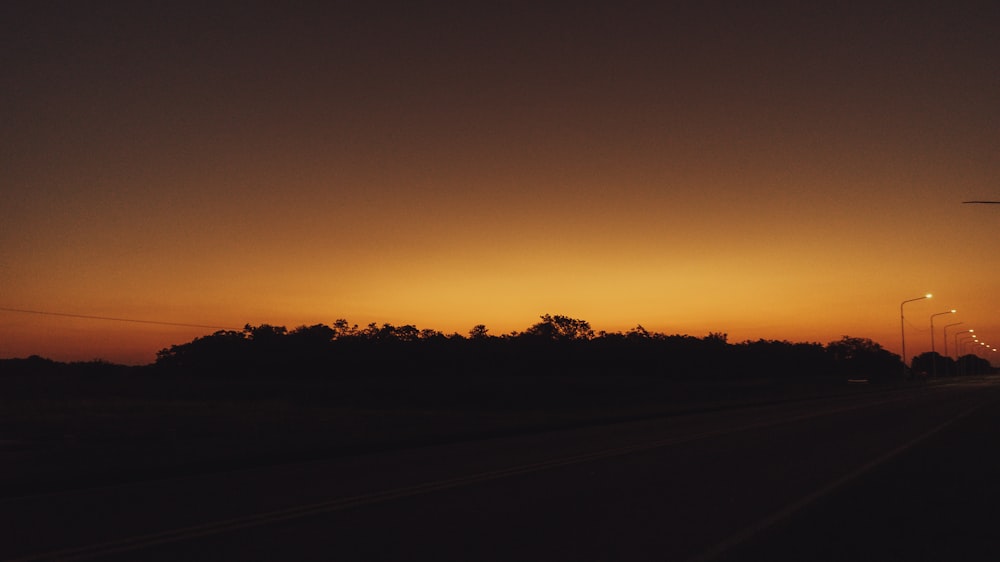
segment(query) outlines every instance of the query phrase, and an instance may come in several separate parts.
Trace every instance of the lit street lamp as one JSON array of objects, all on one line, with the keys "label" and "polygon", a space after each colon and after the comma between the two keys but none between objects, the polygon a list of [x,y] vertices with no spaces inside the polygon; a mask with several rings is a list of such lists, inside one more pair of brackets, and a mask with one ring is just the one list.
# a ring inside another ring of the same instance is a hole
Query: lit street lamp
[{"label": "lit street lamp", "polygon": [[932,353],[935,352],[934,327],[934,317],[949,314],[953,314],[957,312],[955,309],[951,309],[951,310],[943,312],[930,315],[931,342],[931,349]]},{"label": "lit street lamp", "polygon": [[954,348],[956,355],[956,361],[960,355],[960,351],[958,345],[958,339],[961,334],[970,333],[974,333],[974,329],[967,330],[961,331],[954,334],[955,344]]},{"label": "lit street lamp", "polygon": [[956,309],[951,309],[951,310],[930,315],[931,350],[932,353],[931,357],[932,363],[932,376],[936,378],[937,377],[936,368],[937,363],[934,339],[934,317],[943,315],[956,313]]},{"label": "lit street lamp", "polygon": [[929,293],[921,297],[905,300],[901,302],[900,307],[901,329],[901,350],[904,374],[905,376],[907,361],[905,347],[905,328],[903,307],[906,303],[926,299],[931,299],[933,294]]},{"label": "lit street lamp", "polygon": [[980,343],[977,335],[973,335],[968,338],[963,338],[960,342],[960,346],[962,354],[966,354],[969,353],[967,346],[976,345]]},{"label": "lit street lamp", "polygon": [[[961,360],[965,351],[965,344],[972,342],[979,342],[977,334],[970,334],[960,339],[956,338],[957,343],[955,346],[955,354],[959,362],[959,367],[968,367],[968,360],[963,364]],[[968,331],[972,333],[972,330]],[[963,374],[969,374],[968,372]]]},{"label": "lit street lamp", "polygon": [[958,322],[951,324],[945,325],[943,328],[944,350],[944,355],[949,356],[948,352],[947,343],[947,329],[950,327],[960,325],[965,322]]},{"label": "lit street lamp", "polygon": [[[976,339],[966,340],[962,343],[963,347],[969,344],[970,348],[966,355],[971,355],[977,358],[981,358],[979,354],[981,350],[975,346],[987,347],[985,343]],[[969,374],[975,374],[973,373],[966,373]]]}]

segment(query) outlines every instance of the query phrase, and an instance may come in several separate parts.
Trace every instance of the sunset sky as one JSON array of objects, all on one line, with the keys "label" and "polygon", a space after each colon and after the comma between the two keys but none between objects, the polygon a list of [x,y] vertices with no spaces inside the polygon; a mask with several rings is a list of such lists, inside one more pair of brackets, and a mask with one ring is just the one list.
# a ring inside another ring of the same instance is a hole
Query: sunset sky
[{"label": "sunset sky", "polygon": [[948,334],[969,328],[1000,345],[1000,205],[968,205],[961,201],[1000,197],[1000,2],[862,2],[182,2],[3,2],[0,20],[0,356],[149,363],[157,350],[212,332],[213,328],[137,323],[14,312],[20,310],[236,328],[250,324],[391,323],[464,333],[481,322],[495,335],[526,328],[547,312],[588,320],[596,330],[625,330],[640,324],[652,331],[695,335],[725,331],[731,343],[758,338],[827,343],[846,335],[871,338],[899,354],[901,301],[932,292],[935,298],[905,305],[907,355],[930,350],[929,315],[955,308],[958,314],[934,318],[938,352],[945,323],[964,322]]}]

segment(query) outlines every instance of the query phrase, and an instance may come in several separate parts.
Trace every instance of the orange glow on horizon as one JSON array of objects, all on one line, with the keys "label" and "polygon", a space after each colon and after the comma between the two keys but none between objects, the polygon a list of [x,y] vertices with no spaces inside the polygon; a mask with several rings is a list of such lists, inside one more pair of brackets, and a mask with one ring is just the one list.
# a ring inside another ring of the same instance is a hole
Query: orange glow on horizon
[{"label": "orange glow on horizon", "polygon": [[[999,261],[986,245],[967,242],[1000,238],[1000,207],[960,203],[994,198],[999,183],[995,55],[1000,49],[991,18],[945,5],[904,11],[844,5],[817,12],[811,7],[717,7],[703,3],[597,7],[585,10],[457,3],[433,15],[413,6],[387,11],[369,5],[303,7],[301,11],[241,9],[239,26],[219,27],[234,14],[205,15],[167,2],[114,14],[76,8],[53,14],[27,3],[16,8],[22,31],[0,37],[8,56],[3,146],[14,147],[2,161],[0,307],[203,325],[351,323],[388,322],[463,334],[479,323],[496,335],[526,329],[546,312],[588,320],[595,330],[620,331],[640,324],[652,331],[700,336],[724,331],[731,341],[766,339],[828,343],[845,335],[871,338],[893,352],[900,351],[899,301],[933,288],[934,307],[918,301],[906,305],[906,349],[916,354],[930,349],[930,314],[951,306],[988,341],[1000,328]],[[0,312],[0,358],[36,354],[58,359],[151,362],[157,350],[206,333],[197,329]]]}]

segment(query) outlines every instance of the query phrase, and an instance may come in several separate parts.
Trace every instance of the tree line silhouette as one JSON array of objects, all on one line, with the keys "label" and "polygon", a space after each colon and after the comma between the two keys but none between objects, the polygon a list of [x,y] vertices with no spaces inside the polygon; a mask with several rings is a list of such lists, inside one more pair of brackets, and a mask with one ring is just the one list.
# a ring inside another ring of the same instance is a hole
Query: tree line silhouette
[{"label": "tree line silhouette", "polygon": [[[371,323],[362,328],[341,318],[332,323],[289,328],[267,324],[247,325],[241,330],[222,330],[159,351],[153,364],[130,368],[100,360],[65,364],[38,357],[0,360],[1,372],[34,374],[65,373],[96,375],[138,370],[172,376],[192,376],[235,379],[257,377],[296,379],[377,375],[561,375],[649,375],[680,380],[732,380],[757,377],[781,379],[828,377],[846,377],[879,382],[900,379],[905,373],[899,357],[870,339],[846,336],[827,344],[764,340],[730,343],[726,333],[710,333],[703,337],[649,331],[640,325],[623,332],[594,331],[588,321],[567,316],[546,314],[524,331],[493,335],[484,324],[475,325],[467,334],[447,333],[413,326]],[[996,372],[988,361],[972,354],[955,359],[928,352],[913,358],[911,371],[916,376],[955,376]]]},{"label": "tree line silhouette", "polygon": [[921,376],[936,376],[941,377],[992,374],[996,372],[991,363],[987,360],[973,354],[967,354],[956,359],[933,352],[925,352],[913,358],[911,364],[913,372]]},{"label": "tree line silhouette", "polygon": [[[678,379],[734,379],[764,376],[778,378],[809,377],[838,377],[861,378],[876,382],[902,377],[900,358],[870,339],[845,336],[827,344],[764,340],[729,343],[725,333],[709,333],[706,337],[651,332],[639,325],[625,332],[595,332],[587,321],[548,313],[524,331],[493,335],[485,325],[476,325],[466,334],[449,334],[414,326],[370,323],[364,328],[340,318],[331,325],[318,324],[291,329],[267,324],[245,326],[242,331],[223,330],[159,351],[154,366],[162,372],[221,377],[306,377],[361,376],[368,374],[418,375],[435,374],[458,375],[494,374],[511,375],[586,375],[646,374]],[[939,375],[984,372],[990,364],[971,366],[975,359],[965,358],[967,369],[941,367]]]}]

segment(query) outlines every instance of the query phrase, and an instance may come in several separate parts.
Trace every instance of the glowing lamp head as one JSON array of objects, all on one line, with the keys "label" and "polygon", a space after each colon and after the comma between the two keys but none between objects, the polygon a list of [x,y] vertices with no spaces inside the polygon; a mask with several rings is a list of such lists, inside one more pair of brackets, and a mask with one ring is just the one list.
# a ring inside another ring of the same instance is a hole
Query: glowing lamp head
[{"label": "glowing lamp head", "polygon": [[931,293],[927,293],[924,298],[931,299],[933,295]]}]

